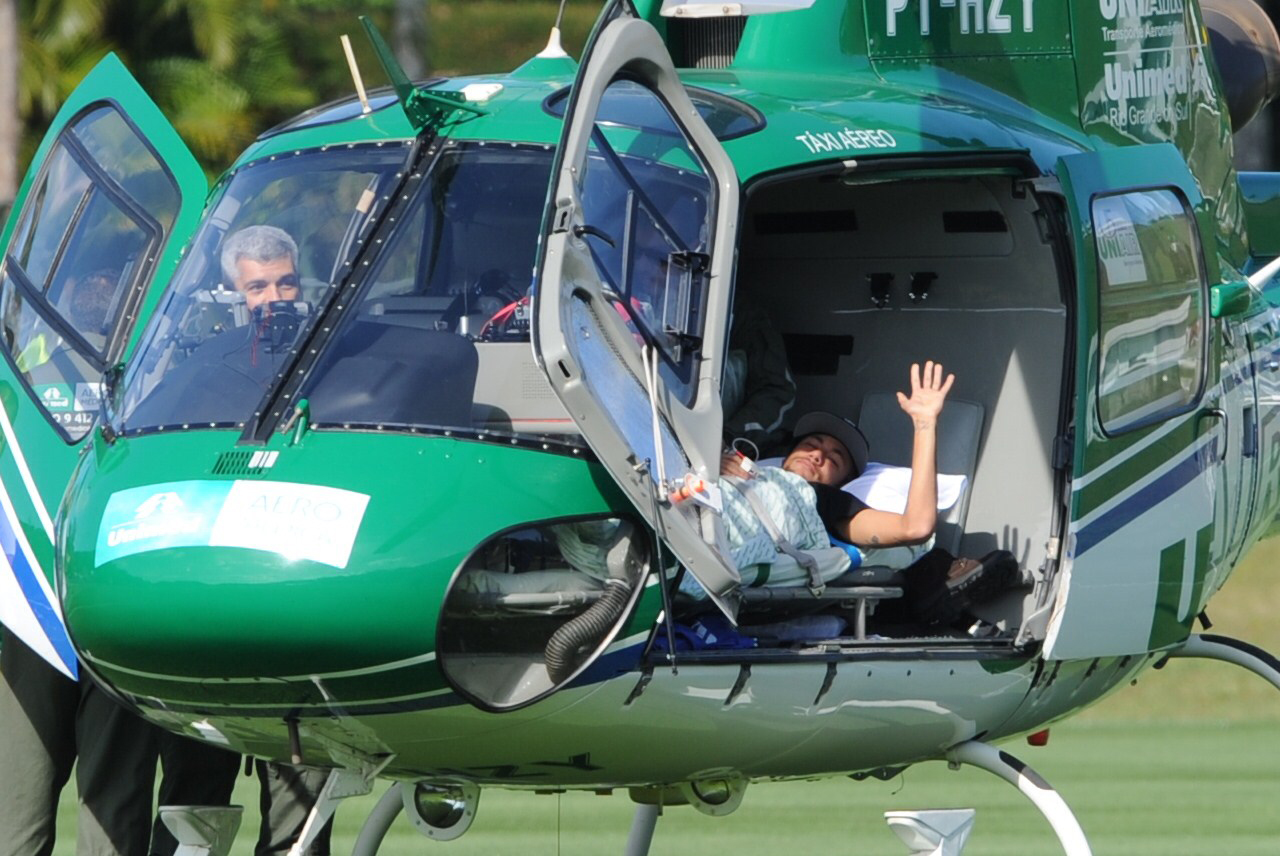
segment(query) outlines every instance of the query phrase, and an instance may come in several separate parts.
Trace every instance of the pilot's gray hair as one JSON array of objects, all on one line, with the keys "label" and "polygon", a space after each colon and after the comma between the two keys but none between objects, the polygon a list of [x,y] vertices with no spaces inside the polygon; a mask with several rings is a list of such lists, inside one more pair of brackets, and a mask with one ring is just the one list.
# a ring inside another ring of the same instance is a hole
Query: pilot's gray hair
[{"label": "pilot's gray hair", "polygon": [[234,283],[237,273],[236,264],[239,259],[246,258],[257,263],[266,263],[288,256],[297,269],[298,251],[296,243],[286,231],[277,227],[266,225],[255,225],[241,229],[233,234],[224,242],[221,254],[221,265],[223,274],[228,284]]}]

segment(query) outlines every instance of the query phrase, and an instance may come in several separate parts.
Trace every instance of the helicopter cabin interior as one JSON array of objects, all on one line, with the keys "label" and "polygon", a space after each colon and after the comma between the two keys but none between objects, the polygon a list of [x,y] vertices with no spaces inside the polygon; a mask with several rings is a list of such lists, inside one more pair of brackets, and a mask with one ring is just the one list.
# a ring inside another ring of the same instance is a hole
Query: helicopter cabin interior
[{"label": "helicopter cabin interior", "polygon": [[[533,308],[528,287],[553,151],[549,145],[447,140],[407,193],[389,202],[408,148],[359,146],[267,159],[241,168],[227,185],[175,277],[176,283],[126,379],[117,427],[124,433],[244,426],[265,393],[307,399],[315,430],[400,430],[582,449],[582,440],[528,347]],[[1050,600],[1067,484],[1053,452],[1070,419],[1070,290],[1054,197],[1038,197],[1025,180],[1025,163],[1012,156],[923,164],[919,159],[806,166],[750,183],[740,201],[734,305],[763,308],[784,340],[797,390],[796,413],[821,408],[862,422],[875,460],[900,466],[910,459],[910,433],[892,395],[907,385],[910,363],[938,360],[958,378],[940,425],[939,469],[969,478],[960,500],[943,514],[937,542],[960,557],[1007,549],[1040,585],[1010,591],[981,607],[988,644],[1011,644]],[[591,214],[582,257],[619,309],[614,342],[630,347],[642,324],[650,341],[669,340],[680,356],[659,368],[667,381],[691,388],[702,328],[670,327],[671,288],[696,289],[700,274],[680,266],[708,249],[711,186],[650,94],[629,81],[613,82],[583,179],[583,209]],[[223,254],[228,239],[251,228],[296,237],[297,296],[254,309],[232,285]],[[743,624],[783,622],[818,608],[850,618],[849,645],[870,644],[879,636],[973,643],[963,627],[886,627],[873,611],[877,598],[864,592],[824,602],[747,603]],[[457,578],[481,581],[489,572],[520,573],[499,551],[480,545]],[[563,545],[571,536],[543,526],[538,569],[579,568]],[[729,127],[752,119],[748,112],[703,93],[708,112]],[[294,366],[293,342],[327,317],[336,317]],[[386,229],[364,249],[376,214],[365,199],[387,200]],[[649,407],[637,377],[626,376],[643,405],[632,438],[650,433]],[[601,350],[601,377],[618,379],[617,361]],[[691,300],[678,323],[704,321]],[[599,595],[599,587],[568,611],[580,613]],[[608,379],[599,392],[609,399],[618,388]],[[360,275],[344,279],[364,252]],[[608,537],[586,551],[607,550]]]},{"label": "helicopter cabin interior", "polygon": [[[783,338],[797,389],[796,413],[822,408],[855,419],[869,439],[870,460],[896,466],[909,466],[912,431],[893,394],[907,388],[911,363],[936,360],[957,377],[939,427],[939,471],[967,476],[967,484],[954,506],[940,513],[936,543],[958,556],[978,558],[997,548],[1012,551],[1023,570],[1040,579],[1056,565],[1055,543],[1064,487],[1054,463],[1055,440],[1063,431],[1063,401],[1069,401],[1069,307],[1046,204],[1007,170],[961,177],[919,175],[891,181],[888,175],[857,176],[851,171],[777,179],[753,187],[745,199],[735,300],[763,306]],[[1003,636],[1012,636],[1026,616],[1046,602],[1045,585],[1014,590],[974,610]]]}]

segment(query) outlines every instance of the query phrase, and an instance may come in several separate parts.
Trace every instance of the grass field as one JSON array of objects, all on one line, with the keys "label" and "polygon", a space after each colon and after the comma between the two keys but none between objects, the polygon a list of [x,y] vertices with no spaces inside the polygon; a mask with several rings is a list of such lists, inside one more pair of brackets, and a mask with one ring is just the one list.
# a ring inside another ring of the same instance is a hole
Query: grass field
[{"label": "grass field", "polygon": [[[1230,665],[1176,660],[1081,715],[1054,727],[1047,748],[1011,743],[1005,746],[1044,775],[1072,806],[1098,856],[1170,856],[1177,854],[1280,855],[1280,734],[1280,695],[1259,679]],[[710,818],[684,807],[669,809],[659,823],[652,854],[856,854],[892,856],[907,852],[881,818],[890,809],[973,807],[979,814],[965,856],[1033,856],[1062,852],[1046,823],[1021,795],[985,772],[935,763],[916,766],[890,782],[840,780],[751,786],[739,811],[726,818]],[[439,843],[420,837],[403,818],[397,820],[381,850],[382,856],[439,852],[453,856],[566,856],[622,853],[633,809],[625,794],[541,796],[492,790],[483,793],[474,827],[457,842]],[[1280,652],[1280,542],[1256,550],[1210,605],[1214,630]],[[363,820],[382,790],[345,803],[338,813],[332,853],[349,854]],[[251,855],[258,821],[254,780],[240,779],[235,800],[247,808],[235,856]],[[59,811],[59,855],[74,854],[75,793],[68,788]]]}]

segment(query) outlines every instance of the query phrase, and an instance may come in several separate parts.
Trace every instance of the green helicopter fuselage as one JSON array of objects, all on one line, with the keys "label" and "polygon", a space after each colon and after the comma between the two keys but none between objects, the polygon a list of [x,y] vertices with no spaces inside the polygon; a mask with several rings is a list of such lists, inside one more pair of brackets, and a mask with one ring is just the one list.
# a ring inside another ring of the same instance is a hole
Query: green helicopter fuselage
[{"label": "green helicopter fuselage", "polygon": [[[261,136],[212,189],[197,226],[188,187],[168,215],[149,214],[165,178],[186,180],[139,91],[114,59],[93,72],[42,146],[4,237],[9,274],[44,312],[63,311],[56,260],[37,283],[39,198],[58,195],[58,154],[91,163],[87,110],[116,110],[166,169],[84,168],[149,238],[118,264],[132,276],[93,366],[111,369],[97,399],[76,389],[93,374],[44,380],[9,348],[6,407],[38,472],[31,504],[8,468],[3,479],[39,569],[56,569],[62,612],[82,665],[158,723],[253,755],[286,759],[295,740],[309,763],[372,768],[406,780],[456,779],[539,788],[676,783],[724,770],[749,778],[806,776],[892,767],[938,756],[962,740],[1027,733],[1096,701],[1188,638],[1194,617],[1277,516],[1280,425],[1268,384],[1278,345],[1273,293],[1242,278],[1267,256],[1278,183],[1231,169],[1231,125],[1196,4],[963,4],[819,2],[787,13],[677,21],[647,1],[602,22],[582,65],[548,54],[506,74],[424,83],[427,103],[385,92],[320,107]],[[885,463],[904,464],[892,398],[914,360],[938,359],[957,372],[955,415],[939,466],[968,478],[961,500],[942,513],[937,542],[962,556],[1009,548],[1036,584],[1000,597],[979,617],[992,633],[876,626],[875,605],[901,587],[764,602],[723,558],[714,505],[673,500],[678,485],[717,476],[733,306],[761,306],[785,340],[799,404],[858,417]],[[269,225],[293,240],[290,296],[253,305],[221,251],[237,233]],[[700,28],[726,26],[733,51],[701,53]],[[842,623],[806,636],[800,619],[819,608]],[[717,645],[704,619],[724,611],[739,622]],[[68,483],[55,534],[36,519]],[[695,746],[655,752],[677,728]],[[63,338],[82,350],[96,341],[71,329]],[[58,395],[85,430],[67,431]]]}]

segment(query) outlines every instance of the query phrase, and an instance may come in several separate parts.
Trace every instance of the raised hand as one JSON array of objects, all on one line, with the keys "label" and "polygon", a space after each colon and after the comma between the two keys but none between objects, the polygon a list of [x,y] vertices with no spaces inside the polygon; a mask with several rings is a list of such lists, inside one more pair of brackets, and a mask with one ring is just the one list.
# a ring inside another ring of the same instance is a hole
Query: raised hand
[{"label": "raised hand", "polygon": [[949,374],[943,379],[943,365],[928,360],[924,365],[923,372],[918,364],[913,363],[910,370],[911,393],[909,397],[901,392],[897,393],[898,403],[905,413],[910,416],[916,429],[935,427],[937,418],[943,407],[946,397],[955,379],[954,374]]}]

